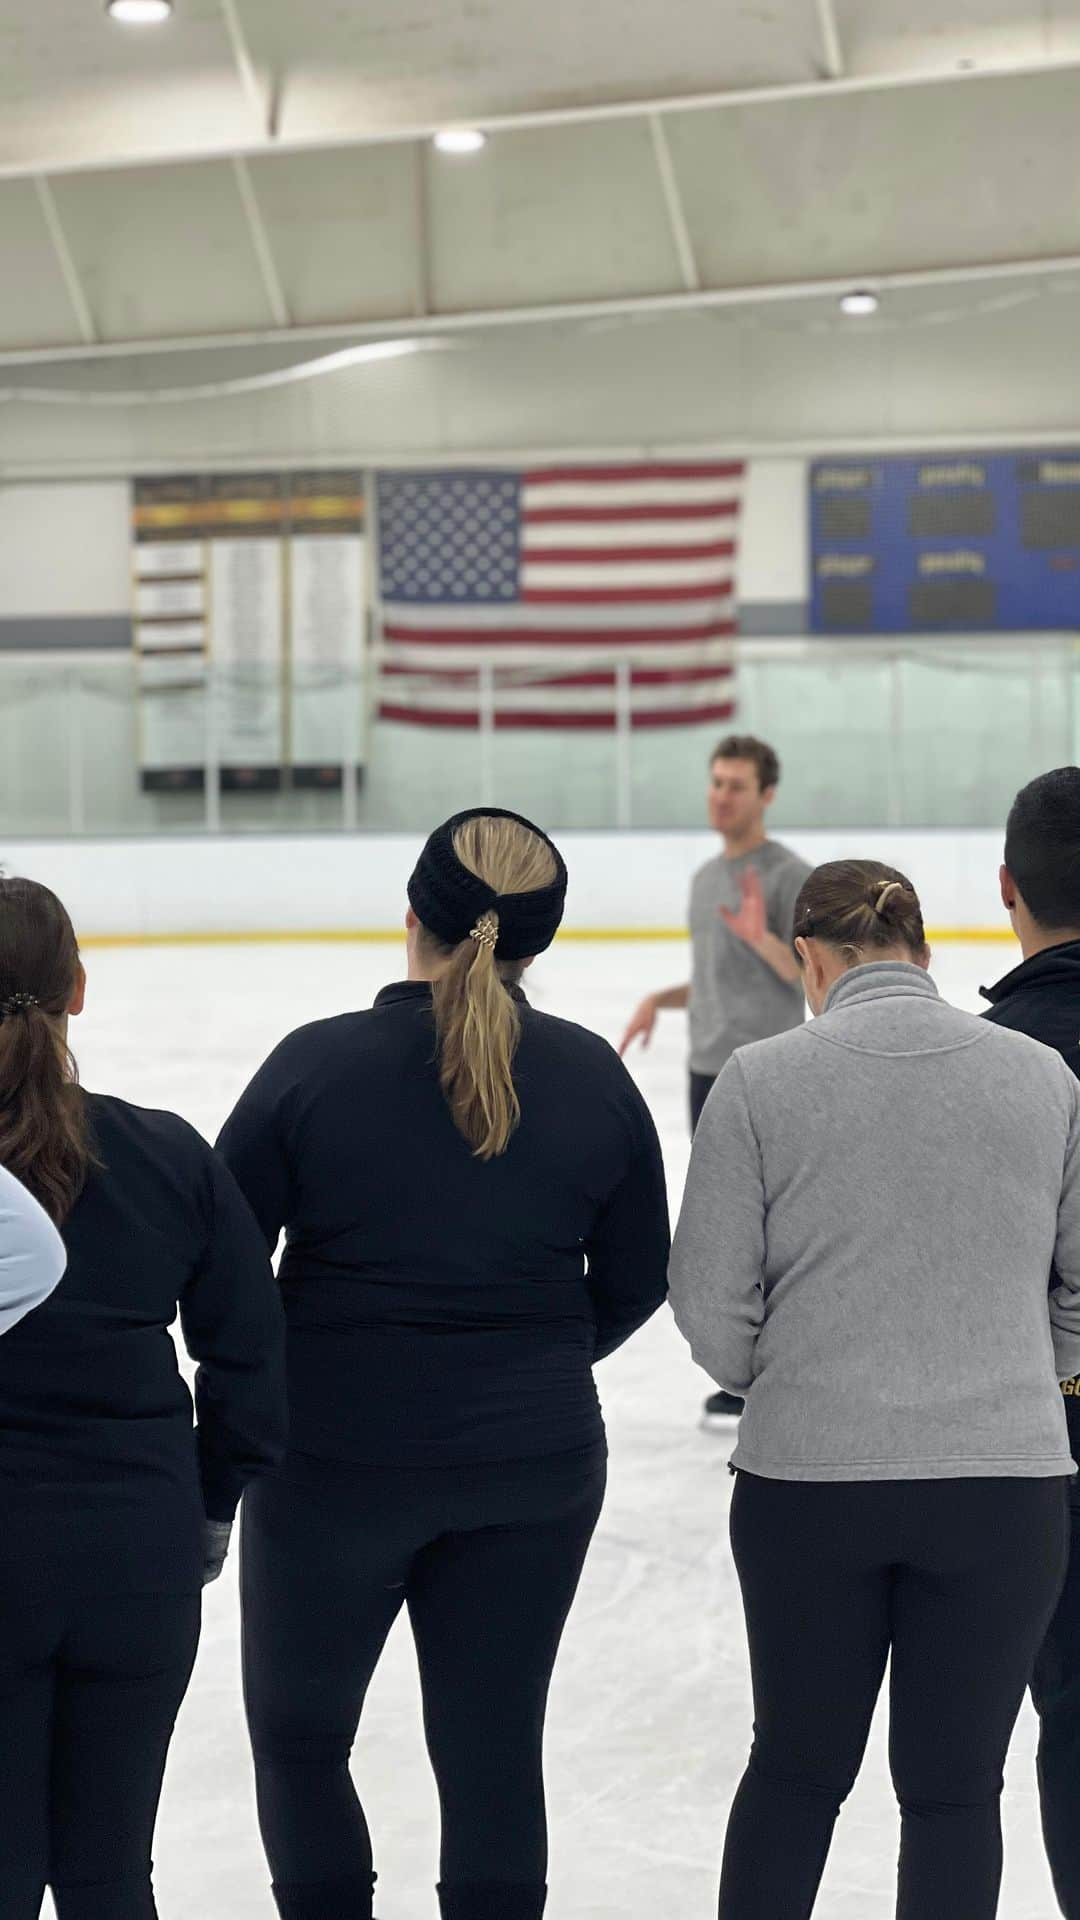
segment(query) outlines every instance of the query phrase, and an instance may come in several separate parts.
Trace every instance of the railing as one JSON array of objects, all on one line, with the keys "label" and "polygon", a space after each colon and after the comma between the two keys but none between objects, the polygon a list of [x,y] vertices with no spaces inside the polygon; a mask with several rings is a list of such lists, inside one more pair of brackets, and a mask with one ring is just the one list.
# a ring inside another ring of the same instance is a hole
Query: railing
[{"label": "railing", "polygon": [[[706,760],[725,724],[714,719],[672,727],[637,724],[637,691],[629,661],[582,662],[611,679],[594,696],[605,717],[601,729],[523,728],[513,724],[527,679],[530,706],[543,705],[556,670],[485,667],[453,679],[453,726],[381,720],[374,672],[292,680],[286,699],[278,679],[214,670],[184,693],[187,760],[170,768],[170,696],[139,689],[130,657],[0,655],[0,830],[7,838],[277,830],[421,829],[442,810],[490,802],[518,807],[556,828],[695,827],[702,822]],[[1041,769],[1076,761],[1080,707],[1080,651],[1073,635],[1004,637],[745,641],[732,650],[734,725],[773,740],[785,765],[776,825],[998,826],[1016,788]],[[446,711],[446,678],[410,684],[410,700]],[[306,748],[295,717],[309,696]],[[265,711],[277,716],[269,735],[253,721]]]}]

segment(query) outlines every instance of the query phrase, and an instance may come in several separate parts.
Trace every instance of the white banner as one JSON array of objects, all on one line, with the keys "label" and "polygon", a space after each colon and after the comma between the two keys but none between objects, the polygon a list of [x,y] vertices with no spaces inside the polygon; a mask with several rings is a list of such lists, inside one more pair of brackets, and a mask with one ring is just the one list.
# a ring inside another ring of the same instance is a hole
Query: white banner
[{"label": "white banner", "polygon": [[205,661],[201,654],[141,657],[138,664],[140,747],[140,762],[146,784],[160,788],[188,786],[203,767],[205,755]]},{"label": "white banner", "polygon": [[136,646],[141,653],[174,652],[185,649],[198,649],[201,653],[205,642],[205,625],[201,620],[137,624],[135,630]]},{"label": "white banner", "polygon": [[201,577],[196,579],[154,583],[139,582],[136,591],[136,615],[142,618],[171,619],[180,616],[203,615],[205,600],[204,582]]},{"label": "white banner", "polygon": [[201,576],[204,569],[204,550],[202,542],[151,542],[138,543],[135,548],[135,571],[140,578],[159,576]]},{"label": "white banner", "polygon": [[358,756],[362,736],[361,689],[365,611],[365,542],[360,534],[304,534],[291,541],[291,763],[314,774],[341,768],[350,754]]},{"label": "white banner", "polygon": [[284,753],[282,657],[283,631],[282,542],[276,538],[215,539],[209,546],[210,650],[216,688],[217,756],[225,783],[259,784],[254,777],[260,769],[279,773]]}]

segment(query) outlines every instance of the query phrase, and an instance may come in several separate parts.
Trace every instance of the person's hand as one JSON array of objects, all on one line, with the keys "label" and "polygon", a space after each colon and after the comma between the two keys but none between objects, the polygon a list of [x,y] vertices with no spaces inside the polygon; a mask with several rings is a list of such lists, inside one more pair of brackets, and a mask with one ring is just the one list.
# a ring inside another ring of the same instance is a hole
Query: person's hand
[{"label": "person's hand", "polygon": [[627,1028],[619,1047],[619,1056],[623,1057],[634,1040],[640,1037],[644,1046],[649,1044],[658,1016],[658,1008],[655,996],[650,995],[643,1000],[635,1012]]},{"label": "person's hand", "polygon": [[760,947],[768,934],[765,897],[759,873],[751,866],[743,875],[741,883],[741,905],[736,913],[722,906],[719,910],[725,923],[733,933],[751,947]]},{"label": "person's hand", "polygon": [[204,1526],[203,1587],[218,1579],[223,1569],[227,1555],[232,1532],[232,1523],[206,1519]]}]

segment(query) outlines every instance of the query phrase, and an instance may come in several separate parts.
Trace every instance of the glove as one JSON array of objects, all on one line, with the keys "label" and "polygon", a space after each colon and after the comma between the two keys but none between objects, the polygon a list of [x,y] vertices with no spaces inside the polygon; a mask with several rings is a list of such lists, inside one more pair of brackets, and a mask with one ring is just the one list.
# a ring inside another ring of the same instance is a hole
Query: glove
[{"label": "glove", "polygon": [[229,1548],[233,1525],[231,1521],[224,1522],[207,1519],[204,1524],[203,1573],[203,1587],[218,1579],[223,1569]]}]

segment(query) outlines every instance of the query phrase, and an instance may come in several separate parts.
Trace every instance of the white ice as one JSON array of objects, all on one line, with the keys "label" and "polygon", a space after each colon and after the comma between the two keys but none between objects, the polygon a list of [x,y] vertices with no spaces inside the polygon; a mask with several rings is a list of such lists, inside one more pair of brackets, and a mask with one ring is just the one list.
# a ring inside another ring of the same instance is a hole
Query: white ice
[{"label": "white ice", "polygon": [[[666,1312],[599,1372],[612,1451],[610,1494],[558,1666],[549,1719],[552,1920],[710,1920],[727,1809],[750,1745],[751,1713],[741,1604],[727,1541],[728,1442],[698,1432],[698,1408],[709,1383],[693,1366]],[[88,1086],[182,1112],[211,1138],[251,1072],[282,1033],[312,1018],[368,1004],[379,986],[402,975],[398,947],[331,945],[92,952],[89,1009],[71,1033]],[[238,1681],[238,1615],[234,1563],[206,1601],[203,1648],[172,1751],[156,1850],[161,1920],[273,1920],[274,1910],[258,1838]],[[353,1760],[376,1842],[380,1920],[435,1920],[436,1799],[423,1748],[411,1643],[403,1621],[395,1631],[372,1690]],[[578,945],[567,941],[535,966],[530,991],[537,1004],[615,1037],[643,991],[681,978],[686,954],[675,944]],[[897,1826],[879,1715],[860,1781],[842,1815],[817,1910],[820,1920],[885,1920],[892,1915]],[[1051,1920],[1056,1911],[1040,1843],[1033,1759],[1035,1722],[1026,1706],[1011,1753],[1005,1802],[1007,1865],[1001,1920]],[[675,1206],[687,1162],[682,1015],[666,1015],[654,1046],[632,1063],[661,1128]],[[1014,964],[1013,949],[944,947],[934,971],[946,996],[975,1009],[978,986]]]}]

